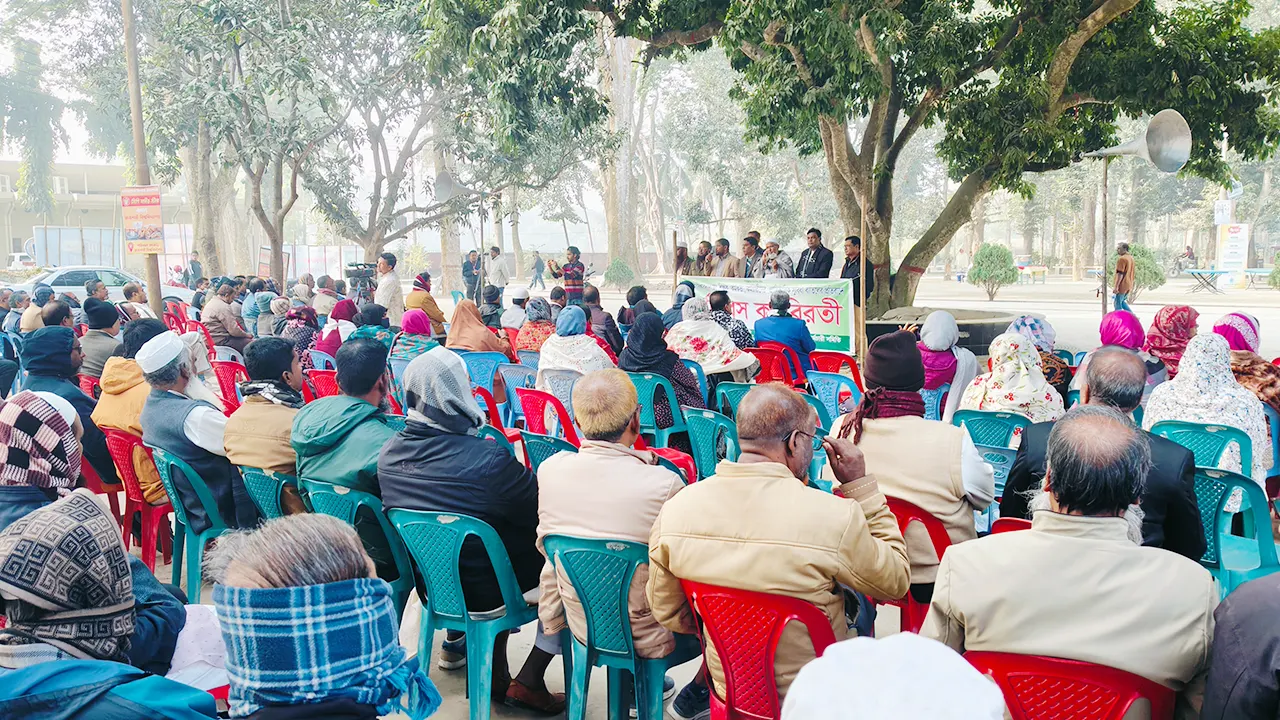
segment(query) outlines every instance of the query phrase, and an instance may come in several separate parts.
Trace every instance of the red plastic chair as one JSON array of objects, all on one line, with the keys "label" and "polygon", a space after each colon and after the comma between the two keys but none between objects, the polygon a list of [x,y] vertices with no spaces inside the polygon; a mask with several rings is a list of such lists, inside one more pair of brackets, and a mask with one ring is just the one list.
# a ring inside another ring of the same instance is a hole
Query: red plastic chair
[{"label": "red plastic chair", "polygon": [[171,301],[165,301],[165,313],[174,315],[182,324],[181,326],[185,327],[189,320],[186,310],[188,306],[186,303]]},{"label": "red plastic chair", "polygon": [[782,343],[773,341],[763,341],[758,344],[763,349],[777,350],[782,353],[787,363],[787,367],[792,373],[794,386],[801,388],[807,385],[807,378],[798,353],[790,347]]},{"label": "red plastic chair", "polygon": [[120,490],[120,486],[109,486],[104,483],[98,473],[86,459],[82,459],[81,468],[81,474],[84,480],[84,487],[97,494],[106,496],[114,519],[118,522],[123,521],[118,501],[117,494]]},{"label": "red plastic chair", "polygon": [[743,350],[752,354],[758,359],[761,365],[761,370],[755,379],[756,383],[780,382],[790,386],[795,386],[795,380],[785,356],[776,349],[750,347]]},{"label": "red plastic chair", "polygon": [[482,387],[474,386],[472,390],[474,396],[487,416],[490,424],[504,435],[513,445],[522,438],[519,429],[509,429],[504,427],[494,398],[490,392]]},{"label": "red plastic chair", "polygon": [[572,419],[562,403],[552,394],[534,389],[516,388],[516,393],[525,417],[525,430],[536,434],[553,435],[548,430],[545,415],[548,406],[554,411],[565,440],[577,447],[581,446]]},{"label": "red plastic chair", "polygon": [[[901,532],[905,538],[908,527],[912,522],[918,522],[922,524],[929,535],[938,558],[941,559],[945,550],[952,544],[945,528],[939,520],[912,503],[893,497],[886,497],[887,505],[896,518]],[[928,604],[917,602],[909,592],[903,598],[878,604],[893,605],[901,609],[900,628],[902,632],[918,633],[924,622],[928,609]]]},{"label": "red plastic chair", "polygon": [[187,324],[176,315],[172,313],[167,312],[163,314],[163,320],[168,329],[178,334],[184,333]]},{"label": "red plastic chair", "polygon": [[507,337],[511,348],[516,348],[519,333],[519,329],[509,328],[504,328]]},{"label": "red plastic chair", "polygon": [[990,652],[967,652],[964,657],[980,672],[990,676],[1001,689],[1012,720],[1121,720],[1140,699],[1150,702],[1150,720],[1169,720],[1173,717],[1176,695],[1173,690],[1145,678],[1115,668],[1078,661],[1040,656]]},{"label": "red plastic chair", "polygon": [[88,330],[87,324],[76,324],[73,329],[74,332],[77,337],[83,337]]},{"label": "red plastic chair", "polygon": [[83,393],[95,400],[99,398],[101,391],[99,378],[95,378],[91,376],[83,375],[77,375],[79,387]]},{"label": "red plastic chair", "polygon": [[304,404],[308,404],[312,402],[316,399],[316,396],[309,378],[304,374],[304,380],[301,392]]},{"label": "red plastic chair", "polygon": [[995,534],[1018,531],[1027,530],[1031,529],[1032,525],[1031,521],[1020,518],[998,518],[992,525],[990,533]]},{"label": "red plastic chair", "polygon": [[406,414],[401,404],[394,393],[390,393],[387,397],[389,408],[388,415],[405,416]]},{"label": "red plastic chair", "polygon": [[211,360],[216,357],[214,342],[207,328],[203,323],[193,320],[189,320],[186,324],[186,329],[188,332],[193,331],[198,331],[203,335],[208,352],[209,357]]},{"label": "red plastic chair", "polygon": [[319,370],[311,369],[305,373],[310,380],[315,392],[315,399],[339,395],[340,391],[336,378],[336,370]]},{"label": "red plastic chair", "polygon": [[807,629],[817,657],[836,641],[830,622],[824,612],[811,603],[791,597],[727,588],[681,579],[682,586],[692,608],[702,622],[701,638],[705,649],[708,639],[717,651],[724,673],[726,697],[721,699],[713,688],[710,695],[711,717],[716,720],[775,720],[780,717],[781,703],[774,675],[774,660],[783,629],[791,621],[801,622]]},{"label": "red plastic chair", "polygon": [[[650,448],[650,451],[674,464],[684,475],[683,479],[686,485],[697,481],[698,477],[695,461],[691,455],[672,448]],[[637,441],[637,450],[639,444]]]},{"label": "red plastic chair", "polygon": [[172,554],[172,536],[168,533],[160,534],[158,529],[172,511],[172,505],[168,502],[158,505],[152,505],[146,501],[138,479],[133,459],[138,448],[142,449],[151,463],[151,451],[143,446],[141,437],[122,431],[103,427],[109,451],[125,489],[126,501],[122,524],[122,538],[127,552],[132,542],[132,519],[135,513],[141,513],[141,560],[154,574],[155,568],[155,555],[158,548],[163,554],[164,563],[170,563]]},{"label": "red plastic chair", "polygon": [[852,377],[859,388],[865,393],[865,389],[859,367],[854,357],[846,353],[835,351],[821,351],[815,350],[808,355],[815,371],[840,373],[843,366],[848,366]]},{"label": "red plastic chair", "polygon": [[230,361],[211,361],[211,365],[217,379],[225,408],[224,414],[229,417],[241,404],[236,384],[250,380],[246,368],[242,364]]}]

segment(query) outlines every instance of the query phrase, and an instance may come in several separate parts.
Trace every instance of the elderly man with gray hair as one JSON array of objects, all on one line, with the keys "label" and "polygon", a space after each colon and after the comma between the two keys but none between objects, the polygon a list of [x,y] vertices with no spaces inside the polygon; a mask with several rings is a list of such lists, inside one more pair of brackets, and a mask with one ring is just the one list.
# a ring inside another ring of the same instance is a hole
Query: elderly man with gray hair
[{"label": "elderly man with gray hair", "polygon": [[816,345],[805,322],[790,314],[791,298],[786,290],[776,290],[771,293],[770,306],[774,314],[756,321],[754,328],[754,337],[758,345],[769,341],[778,342],[794,350],[798,354],[800,368],[792,367],[792,373],[799,373],[800,369],[806,373],[813,368],[808,354],[816,349]]},{"label": "elderly man with gray hair", "polygon": [[[186,390],[196,377],[186,343],[170,330],[146,342],[134,357],[151,389],[140,417],[144,443],[161,449],[186,462],[200,477],[212,495],[222,520],[231,528],[252,527],[258,523],[259,515],[236,468],[227,460],[224,442],[227,418],[209,402],[192,398]],[[189,480],[180,472],[175,472],[172,478],[190,522],[192,532],[201,533],[213,524]]]},{"label": "elderly man with gray hair", "polygon": [[1165,550],[1141,546],[1131,537],[1126,516],[1142,494],[1151,461],[1149,438],[1115,408],[1087,404],[1069,412],[1055,424],[1049,436],[1044,508],[1035,510],[1031,530],[1004,533],[950,547],[941,560],[929,613],[920,634],[943,642],[959,652],[983,651],[1055,657],[1103,665],[1135,674],[1179,692],[1180,716],[1197,717],[1209,658],[1219,589],[1210,573],[1196,562]]}]

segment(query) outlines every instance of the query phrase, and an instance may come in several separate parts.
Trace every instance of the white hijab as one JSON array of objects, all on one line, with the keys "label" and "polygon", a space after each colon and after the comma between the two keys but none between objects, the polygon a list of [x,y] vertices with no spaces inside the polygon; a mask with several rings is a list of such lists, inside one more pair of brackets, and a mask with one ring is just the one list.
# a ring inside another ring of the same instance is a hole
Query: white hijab
[{"label": "white hijab", "polygon": [[956,320],[949,312],[939,310],[931,313],[926,319],[920,330],[921,340],[926,347],[937,352],[941,352],[949,349],[957,360],[955,374],[947,400],[943,409],[942,422],[950,423],[954,414],[959,407],[964,391],[978,375],[978,364],[975,355],[969,350],[959,346],[960,334]]}]

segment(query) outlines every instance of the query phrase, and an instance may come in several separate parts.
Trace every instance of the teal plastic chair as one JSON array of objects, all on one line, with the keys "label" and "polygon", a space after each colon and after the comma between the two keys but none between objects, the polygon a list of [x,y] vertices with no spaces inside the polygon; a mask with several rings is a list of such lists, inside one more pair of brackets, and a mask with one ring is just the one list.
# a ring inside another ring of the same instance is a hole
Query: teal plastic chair
[{"label": "teal plastic chair", "polygon": [[638,717],[642,720],[661,720],[664,708],[663,687],[667,663],[663,658],[651,659],[639,658],[636,653],[630,624],[629,591],[637,568],[648,563],[648,548],[644,544],[619,540],[590,539],[548,534],[543,541],[548,561],[562,572],[574,589],[581,603],[586,622],[586,641],[580,641],[570,632],[563,633],[569,645],[563,651],[572,655],[572,677],[566,678],[567,700],[565,717],[569,720],[585,720],[591,667],[607,667],[608,699],[608,718],[627,718],[628,709],[623,684],[623,670],[633,673]]},{"label": "teal plastic chair", "polygon": [[731,418],[736,415],[736,409],[745,395],[757,385],[750,383],[721,382],[716,387],[714,409]]},{"label": "teal plastic chair", "polygon": [[818,425],[829,432],[832,424],[832,417],[826,405],[818,398],[812,395],[805,393],[801,393],[801,396],[812,406],[818,415]]},{"label": "teal plastic chair", "polygon": [[[387,515],[404,543],[421,576],[425,592],[419,593],[422,604],[418,656],[421,668],[429,671],[435,630],[444,629],[465,632],[467,648],[467,685],[471,720],[489,720],[491,711],[492,667],[494,659],[494,643],[498,634],[537,621],[537,608],[524,600],[507,551],[496,531],[484,521],[466,515],[392,508]],[[458,568],[464,541],[472,535],[480,540],[495,571],[504,604],[499,608],[483,612],[470,612],[466,606]],[[565,677],[571,677],[567,667]]]},{"label": "teal plastic chair", "polygon": [[1064,361],[1068,366],[1075,366],[1075,356],[1070,351],[1061,349],[1055,349],[1053,354]]},{"label": "teal plastic chair", "polygon": [[1080,404],[1080,390],[1069,390],[1067,396],[1065,405],[1066,409],[1070,409]]},{"label": "teal plastic chair", "polygon": [[517,350],[517,356],[521,364],[531,368],[537,372],[539,364],[540,353],[536,351],[524,350]]},{"label": "teal plastic chair", "polygon": [[[721,413],[686,406],[682,408],[688,429],[691,446],[699,480],[704,479],[714,474],[716,466],[721,459],[736,460],[741,452],[735,422]],[[721,438],[723,438],[726,453],[722,458],[719,453]]]},{"label": "teal plastic chair", "polygon": [[1249,475],[1253,469],[1252,443],[1248,435],[1241,430],[1233,427],[1177,421],[1163,421],[1155,424],[1151,429],[1152,433],[1173,441],[1193,452],[1196,467],[1222,469],[1222,459],[1228,448],[1234,443],[1239,448],[1242,474]]},{"label": "teal plastic chair", "polygon": [[1002,496],[1008,477],[1017,455],[1017,451],[1006,447],[975,445],[983,460],[991,465],[994,471],[995,501],[983,511],[975,511],[987,520],[985,527],[989,529],[994,522],[999,518],[999,501]]},{"label": "teal plastic chair", "polygon": [[318,350],[310,349],[310,354],[314,369],[319,370],[336,370],[336,361],[333,356]]},{"label": "teal plastic chair", "polygon": [[500,352],[473,352],[461,356],[466,366],[472,385],[482,387],[492,395],[494,388],[494,379],[499,366],[508,362],[508,358]]},{"label": "teal plastic chair", "polygon": [[385,414],[384,416],[387,426],[398,432],[402,431],[406,428],[407,418],[402,415],[397,415]]},{"label": "teal plastic chair", "polygon": [[1089,353],[1085,351],[1080,351],[1075,354],[1074,358],[1074,362],[1070,363],[1074,366],[1078,367],[1082,363],[1084,359]]},{"label": "teal plastic chair", "polygon": [[453,290],[451,293],[451,297],[455,306],[462,301],[465,297],[461,291]]},{"label": "teal plastic chair", "polygon": [[543,461],[560,452],[577,452],[578,448],[566,441],[556,437],[523,431],[521,431],[521,438],[524,448],[529,469],[536,474]]},{"label": "teal plastic chair", "polygon": [[[674,389],[669,380],[660,375],[652,373],[627,373],[636,389],[641,407],[640,418],[640,430],[642,435],[653,436],[652,446],[662,448],[668,447],[670,436],[687,430]],[[659,391],[664,393],[673,419],[673,425],[667,428],[659,428],[656,423],[655,408]]]},{"label": "teal plastic chair", "polygon": [[488,424],[484,424],[478,431],[478,436],[483,439],[491,440],[497,443],[510,453],[512,457],[516,457],[516,452],[514,447],[502,431]]},{"label": "teal plastic chair", "polygon": [[922,388],[919,392],[925,405],[925,414],[924,418],[928,420],[941,421],[944,413],[944,409],[947,398],[951,388],[951,384],[947,383],[931,390]]},{"label": "teal plastic chair", "polygon": [[703,402],[706,403],[710,401],[708,394],[708,382],[704,371],[700,364],[695,361],[688,359],[681,359],[681,363],[694,375],[698,382]]},{"label": "teal plastic chair", "polygon": [[813,439],[813,456],[809,468],[809,474],[810,486],[823,492],[830,494],[833,488],[833,482],[822,478],[821,474],[823,466],[828,462],[821,440],[829,434],[823,427],[816,427]]},{"label": "teal plastic chair", "polygon": [[850,391],[854,404],[860,402],[863,393],[851,378],[837,373],[810,371],[807,375],[814,394],[826,408],[829,418],[834,419],[840,416],[839,403],[839,396],[842,391]]},{"label": "teal plastic chair", "polygon": [[389,521],[378,498],[370,494],[350,488],[321,481],[299,478],[306,504],[315,512],[333,517],[353,526],[360,508],[365,507],[376,519],[389,545],[398,576],[396,581],[390,582],[398,618],[402,615],[410,592],[414,589],[413,569],[406,549],[399,535]]},{"label": "teal plastic chair", "polygon": [[1260,403],[1267,418],[1272,448],[1272,463],[1269,474],[1272,475],[1280,474],[1280,414],[1266,403]]},{"label": "teal plastic chair", "polygon": [[975,445],[995,447],[1010,447],[1016,430],[1031,425],[1030,419],[1020,414],[1008,412],[997,412],[974,410],[959,410],[953,415],[952,424],[966,429]]},{"label": "teal plastic chair", "polygon": [[[184,544],[189,546],[187,553],[187,593],[191,604],[199,604],[203,580],[202,565],[205,546],[228,530],[228,525],[221,516],[211,491],[203,480],[188,463],[158,447],[147,445],[152,451],[155,463],[166,492],[169,496],[178,525],[174,531],[172,584],[181,586],[182,560]],[[192,531],[185,508],[177,491],[172,474],[175,468],[179,471],[193,489],[210,523],[210,527],[203,532],[198,534]]]},{"label": "teal plastic chair", "polygon": [[[1251,580],[1280,571],[1275,541],[1272,535],[1267,499],[1262,488],[1250,478],[1229,471],[1197,467],[1195,479],[1195,488],[1206,539],[1206,550],[1200,561],[1219,581],[1223,599],[1239,585]],[[1255,537],[1241,537],[1230,534],[1230,516],[1223,508],[1237,487],[1243,494],[1242,512],[1250,513]]]},{"label": "teal plastic chair", "polygon": [[248,494],[260,511],[264,519],[268,520],[282,517],[284,514],[281,508],[281,496],[286,485],[297,488],[296,476],[245,466],[240,468]]}]

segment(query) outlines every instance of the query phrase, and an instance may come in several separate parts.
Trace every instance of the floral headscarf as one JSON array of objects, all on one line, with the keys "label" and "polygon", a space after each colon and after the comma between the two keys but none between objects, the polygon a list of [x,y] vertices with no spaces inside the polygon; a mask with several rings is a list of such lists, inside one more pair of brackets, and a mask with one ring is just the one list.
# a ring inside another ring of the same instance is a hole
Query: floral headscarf
[{"label": "floral headscarf", "polygon": [[739,349],[728,332],[711,318],[709,303],[705,298],[694,297],[685,301],[681,311],[684,319],[669,330],[666,339],[668,348],[684,359],[693,360],[701,365],[705,374],[746,370],[754,364],[755,357]]},{"label": "floral headscarf", "polygon": [[1056,336],[1056,330],[1045,320],[1028,315],[1023,315],[1018,318],[1007,328],[1006,333],[1019,333],[1032,342],[1039,351],[1049,353],[1054,351]]},{"label": "floral headscarf", "polygon": [[1259,323],[1256,318],[1245,313],[1236,312],[1226,315],[1219,319],[1213,327],[1213,332],[1223,337],[1228,343],[1231,350],[1244,352],[1257,353],[1260,347]]},{"label": "floral headscarf", "polygon": [[1190,339],[1196,334],[1198,313],[1195,309],[1185,305],[1173,305],[1161,308],[1147,333],[1143,349],[1153,356],[1163,361],[1171,379],[1177,375],[1180,361]]},{"label": "floral headscarf", "polygon": [[1055,389],[1048,384],[1042,372],[1040,354],[1033,344],[1020,334],[1005,333],[996,337],[990,347],[992,371],[978,377],[967,388],[961,401],[961,409],[1012,412],[1027,416],[1034,423],[1057,420],[1064,412],[1063,400]]}]

